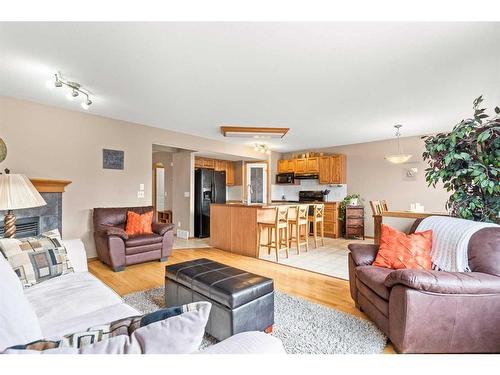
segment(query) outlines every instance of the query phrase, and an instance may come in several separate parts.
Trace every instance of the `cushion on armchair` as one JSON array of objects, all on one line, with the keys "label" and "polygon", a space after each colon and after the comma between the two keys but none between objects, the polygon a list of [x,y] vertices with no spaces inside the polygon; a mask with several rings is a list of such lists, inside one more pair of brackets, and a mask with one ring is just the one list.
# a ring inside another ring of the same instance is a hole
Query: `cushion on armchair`
[{"label": "cushion on armchair", "polygon": [[198,349],[201,343],[212,304],[205,302],[196,302],[186,305],[162,309],[149,314],[122,319],[106,324],[91,327],[84,331],[71,334],[55,340],[40,340],[26,344],[16,345],[4,350],[5,354],[37,353],[60,354],[172,354],[193,353]]},{"label": "cushion on armchair", "polygon": [[432,230],[410,234],[406,234],[396,230],[386,225],[382,224],[381,231],[380,246],[375,260],[372,265],[375,266],[396,269],[432,269],[430,252],[432,247]]},{"label": "cushion on armchair", "polygon": [[127,217],[126,226],[125,230],[128,235],[133,235],[148,234],[152,233],[153,211],[150,211],[143,214],[139,214],[132,211],[127,211]]}]

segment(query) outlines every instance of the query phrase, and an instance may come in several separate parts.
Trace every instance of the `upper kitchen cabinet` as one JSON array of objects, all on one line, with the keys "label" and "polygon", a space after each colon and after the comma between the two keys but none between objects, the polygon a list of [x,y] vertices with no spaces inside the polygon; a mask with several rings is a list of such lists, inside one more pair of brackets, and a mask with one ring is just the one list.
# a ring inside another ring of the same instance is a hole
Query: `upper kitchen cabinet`
[{"label": "upper kitchen cabinet", "polygon": [[332,158],[329,156],[322,156],[320,157],[319,158],[319,183],[322,184],[327,184],[331,183],[332,179],[331,172],[331,168]]},{"label": "upper kitchen cabinet", "polygon": [[319,172],[319,158],[317,157],[308,157],[310,158],[306,158],[306,172],[309,173]]},{"label": "upper kitchen cabinet", "polygon": [[297,173],[306,173],[307,171],[307,159],[305,158],[301,158],[299,159],[295,159],[295,168],[294,172]]},{"label": "upper kitchen cabinet", "polygon": [[[237,173],[241,173],[241,163],[231,161],[227,160],[213,159],[201,157],[195,157],[195,160],[194,164],[196,169],[200,168],[213,169],[216,171],[224,171],[226,174],[226,185],[229,186],[241,185],[241,181],[236,181],[238,180],[234,178]],[[235,170],[238,168],[234,165],[239,164],[239,172]]]},{"label": "upper kitchen cabinet", "polygon": [[341,154],[331,156],[331,166],[330,171],[331,175],[330,179],[332,184],[346,184],[346,156]]},{"label": "upper kitchen cabinet", "polygon": [[285,173],[289,172],[300,173],[318,173],[319,181],[320,184],[346,184],[346,156],[342,154],[337,154],[337,155],[302,158],[285,160],[278,160],[278,173]]},{"label": "upper kitchen cabinet", "polygon": [[288,160],[285,160],[281,159],[283,160],[278,160],[278,168],[277,166],[278,173],[286,173],[288,172],[287,167],[288,169]]}]

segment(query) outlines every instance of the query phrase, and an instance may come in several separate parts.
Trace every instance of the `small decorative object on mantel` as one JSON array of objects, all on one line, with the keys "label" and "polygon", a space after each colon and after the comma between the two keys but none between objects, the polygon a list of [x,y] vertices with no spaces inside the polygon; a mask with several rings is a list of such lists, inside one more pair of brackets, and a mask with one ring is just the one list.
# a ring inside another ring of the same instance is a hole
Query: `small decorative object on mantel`
[{"label": "small decorative object on mantel", "polygon": [[107,149],[103,149],[103,169],[108,169],[123,170],[124,168],[124,151]]},{"label": "small decorative object on mantel", "polygon": [[5,143],[1,137],[0,139],[0,162],[4,161],[6,159],[7,153],[7,148]]}]

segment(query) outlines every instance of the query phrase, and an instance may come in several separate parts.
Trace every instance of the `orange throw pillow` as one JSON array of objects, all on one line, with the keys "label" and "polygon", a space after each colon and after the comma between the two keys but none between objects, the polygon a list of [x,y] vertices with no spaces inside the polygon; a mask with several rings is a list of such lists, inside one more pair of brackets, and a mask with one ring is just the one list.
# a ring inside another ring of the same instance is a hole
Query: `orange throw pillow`
[{"label": "orange throw pillow", "polygon": [[372,265],[386,268],[397,269],[431,269],[431,258],[430,253],[432,246],[432,230],[425,231],[407,235],[392,228],[386,225],[382,224],[380,245],[378,253],[374,262]]},{"label": "orange throw pillow", "polygon": [[126,234],[131,235],[145,234],[152,233],[152,229],[153,211],[148,212],[143,214],[138,214],[129,210],[127,213]]}]

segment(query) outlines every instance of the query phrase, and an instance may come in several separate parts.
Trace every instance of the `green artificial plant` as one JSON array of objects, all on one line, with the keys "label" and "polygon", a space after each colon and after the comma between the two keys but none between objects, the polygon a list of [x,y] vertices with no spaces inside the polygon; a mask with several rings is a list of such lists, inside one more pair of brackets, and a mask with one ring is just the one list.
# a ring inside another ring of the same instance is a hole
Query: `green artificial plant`
[{"label": "green artificial plant", "polygon": [[445,189],[452,193],[446,204],[446,208],[453,216],[477,221],[494,222],[499,222],[500,202],[500,107],[495,107],[495,115],[491,117],[485,113],[486,108],[479,108],[484,99],[480,95],[473,103],[474,116],[457,124],[450,133],[442,133],[423,137],[425,144],[425,151],[422,158],[430,164],[425,173],[426,179],[429,185],[435,187],[438,182],[442,182]]}]

